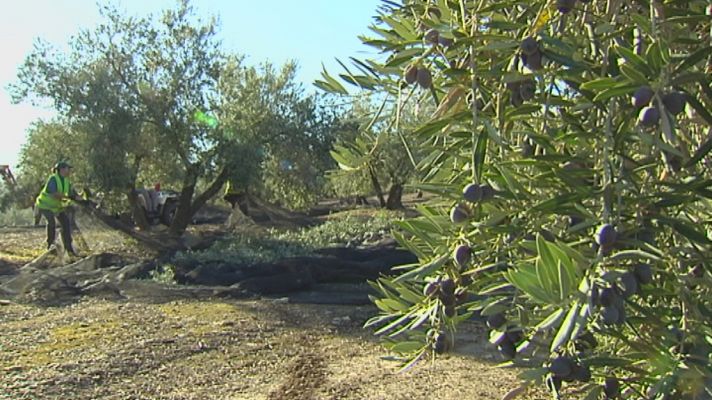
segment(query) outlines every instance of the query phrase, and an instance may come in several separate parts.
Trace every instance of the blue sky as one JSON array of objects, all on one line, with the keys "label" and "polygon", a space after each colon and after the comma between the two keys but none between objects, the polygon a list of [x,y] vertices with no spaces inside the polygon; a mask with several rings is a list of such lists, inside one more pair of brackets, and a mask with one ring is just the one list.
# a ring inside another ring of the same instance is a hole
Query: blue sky
[{"label": "blue sky", "polygon": [[[357,35],[366,34],[380,0],[194,0],[190,2],[200,16],[218,16],[220,21],[219,34],[225,49],[245,55],[248,63],[255,64],[268,60],[278,66],[291,59],[296,60],[300,66],[298,77],[308,90],[312,90],[311,82],[319,77],[322,63],[332,72],[341,71],[334,58],[346,61],[349,56],[366,57],[373,55],[367,47],[361,44]],[[42,38],[63,49],[71,37],[81,29],[94,27],[99,20],[96,2],[92,0],[25,0],[5,3],[0,18],[0,112],[3,121],[0,127],[0,163],[16,166],[21,145],[25,142],[26,130],[32,120],[52,118],[52,110],[32,107],[28,104],[12,105],[6,86],[15,81],[17,69],[31,49],[34,38]],[[130,15],[155,14],[176,4],[176,0],[119,0],[116,4]]]}]

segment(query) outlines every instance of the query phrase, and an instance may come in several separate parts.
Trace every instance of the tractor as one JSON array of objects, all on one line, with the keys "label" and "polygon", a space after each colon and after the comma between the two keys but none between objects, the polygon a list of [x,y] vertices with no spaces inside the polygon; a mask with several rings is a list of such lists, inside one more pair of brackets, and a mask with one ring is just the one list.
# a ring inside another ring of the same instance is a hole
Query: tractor
[{"label": "tractor", "polygon": [[159,223],[170,226],[175,216],[175,213],[178,207],[178,202],[179,194],[171,190],[162,190],[158,183],[154,188],[150,189],[143,188],[137,190],[137,195],[138,203],[144,212],[147,220],[151,225],[155,225]]},{"label": "tractor", "polygon": [[9,165],[0,165],[0,176],[1,176],[3,180],[9,188],[13,188],[16,186],[17,182],[15,178],[10,169]]}]

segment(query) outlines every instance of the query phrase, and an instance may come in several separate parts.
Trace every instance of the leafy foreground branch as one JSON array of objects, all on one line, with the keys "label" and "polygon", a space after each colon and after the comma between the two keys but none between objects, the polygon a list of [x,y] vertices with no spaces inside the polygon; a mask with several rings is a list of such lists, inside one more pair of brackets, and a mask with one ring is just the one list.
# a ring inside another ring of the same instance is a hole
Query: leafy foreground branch
[{"label": "leafy foreground branch", "polygon": [[[391,117],[396,122],[405,103],[431,107],[428,120],[406,134],[423,152],[418,168],[422,190],[440,195],[440,202],[422,210],[422,217],[398,223],[408,236],[399,236],[401,244],[419,256],[420,263],[403,269],[401,276],[377,281],[379,314],[366,324],[388,340],[390,350],[403,355],[404,366],[456,346],[456,325],[476,314],[486,317],[491,343],[499,348],[504,364],[529,367],[521,376],[525,385],[546,384],[555,398],[574,389],[584,398],[711,399],[712,307],[710,293],[712,286],[712,197],[710,173],[712,141],[710,32],[712,8],[704,1],[670,2],[574,1],[416,1],[384,2],[372,31],[375,37],[362,40],[386,54],[381,60],[355,61],[356,72],[347,70],[340,78],[364,90],[376,91],[395,105]],[[325,73],[318,85],[329,92],[348,93],[338,80]]]}]

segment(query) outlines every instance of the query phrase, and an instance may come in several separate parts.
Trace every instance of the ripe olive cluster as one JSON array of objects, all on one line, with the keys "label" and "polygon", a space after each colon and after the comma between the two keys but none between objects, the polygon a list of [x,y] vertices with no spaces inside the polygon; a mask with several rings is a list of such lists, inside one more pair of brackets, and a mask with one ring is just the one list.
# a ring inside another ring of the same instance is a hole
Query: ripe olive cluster
[{"label": "ripe olive cluster", "polygon": [[453,223],[457,224],[461,224],[467,221],[470,216],[470,211],[466,204],[459,203],[453,207],[450,211],[450,219]]},{"label": "ripe olive cluster", "polygon": [[497,340],[496,344],[498,349],[503,357],[508,360],[514,359],[516,356],[518,343],[522,340],[522,332],[519,330],[509,330]]},{"label": "ripe olive cluster", "polygon": [[[488,201],[494,198],[497,194],[497,190],[488,184],[481,184],[474,183],[464,186],[462,194],[464,200],[470,203],[478,203]],[[459,203],[450,209],[450,218],[453,223],[458,224],[465,223],[470,216],[470,207],[465,203]]]},{"label": "ripe olive cluster", "polygon": [[435,45],[439,45],[446,48],[452,46],[454,43],[453,39],[448,38],[442,35],[438,30],[434,29],[430,29],[425,32],[423,37],[426,42]]},{"label": "ripe olive cluster", "polygon": [[510,92],[510,104],[516,107],[520,106],[526,101],[533,99],[536,93],[536,85],[534,79],[527,79],[525,80],[515,81],[507,83],[507,88]]},{"label": "ripe olive cluster", "polygon": [[594,335],[589,331],[584,331],[583,333],[579,334],[574,343],[575,348],[578,353],[581,354],[585,353],[588,350],[593,350],[598,346],[598,342]]},{"label": "ripe olive cluster", "polygon": [[459,244],[453,251],[452,257],[456,265],[462,269],[464,269],[470,261],[472,253],[472,249],[468,245],[464,244]]},{"label": "ripe olive cluster", "polygon": [[604,382],[604,394],[606,397],[606,399],[617,399],[620,395],[620,384],[619,380],[615,377],[607,377]]},{"label": "ripe olive cluster", "polygon": [[[404,75],[405,82],[409,85],[416,83],[424,89],[430,89],[432,86],[432,76],[431,72],[428,68],[414,64],[412,64],[406,68]],[[445,48],[451,47],[454,43],[454,40],[443,35],[436,29],[432,28],[428,28],[424,25],[419,26],[419,30],[423,31],[423,40],[427,43]],[[439,18],[440,14],[439,10],[435,8],[429,10],[431,16],[434,17]]]},{"label": "ripe olive cluster", "polygon": [[617,237],[617,232],[614,226],[610,224],[603,224],[598,230],[595,237],[596,243],[599,247],[600,252],[603,254],[608,254],[612,250],[616,243]]},{"label": "ripe olive cluster", "polygon": [[492,186],[488,184],[479,184],[474,183],[466,185],[463,189],[463,198],[467,201],[473,203],[481,202],[490,200],[495,197],[496,191]]},{"label": "ripe olive cluster", "polygon": [[[562,355],[552,360],[548,365],[549,377],[546,382],[549,388],[556,391],[560,390],[563,382],[569,383],[574,382],[588,383],[592,378],[590,368],[573,357]],[[607,400],[620,398],[620,384],[618,380],[615,376],[607,376],[603,383],[603,392]],[[585,349],[594,349],[598,344],[596,338],[591,332],[586,331],[579,335],[575,341],[576,349],[582,353]]]},{"label": "ripe olive cluster", "polygon": [[526,134],[521,141],[520,146],[520,156],[527,158],[534,156],[536,152],[536,143],[532,140],[533,139]]},{"label": "ripe olive cluster", "polygon": [[449,278],[444,279],[427,283],[423,289],[423,293],[426,297],[433,298],[438,298],[445,308],[444,309],[445,315],[452,318],[456,313],[456,309],[457,297],[455,293],[456,285],[453,279]]},{"label": "ripe olive cluster", "polygon": [[[452,318],[456,316],[456,307],[466,301],[468,294],[466,290],[458,290],[458,285],[452,278],[446,277],[441,277],[436,280],[429,282],[423,287],[423,295],[430,299],[435,299],[442,304],[444,313],[448,318]],[[428,334],[435,353],[440,354],[447,352],[451,346],[452,342],[445,331],[441,331],[431,330]],[[464,277],[459,280],[461,286],[465,286],[469,284]]]},{"label": "ripe olive cluster", "polygon": [[602,307],[601,316],[602,320],[605,325],[616,325],[625,323],[626,317],[624,301],[639,292],[642,285],[653,283],[653,271],[651,266],[647,264],[637,264],[632,271],[628,271],[623,273],[614,284],[602,289],[599,294],[597,287],[592,294],[592,299],[594,304]]},{"label": "ripe olive cluster", "polygon": [[520,44],[520,58],[523,64],[530,69],[534,71],[538,70],[542,68],[542,61],[543,55],[539,43],[535,38],[531,37],[526,37]]},{"label": "ripe olive cluster", "polygon": [[516,357],[518,343],[522,341],[523,337],[522,331],[508,326],[506,316],[500,312],[487,316],[486,323],[487,327],[492,331],[501,331],[495,339],[494,343],[504,359],[511,360]]},{"label": "ripe olive cluster", "polygon": [[[575,7],[577,0],[557,0],[556,5],[559,12],[563,14],[567,14],[571,12]],[[590,0],[578,0],[578,2],[585,3],[589,3],[592,1]]]},{"label": "ripe olive cluster", "polygon": [[555,386],[557,390],[561,387],[562,382],[580,382],[585,383],[591,381],[591,371],[589,367],[568,356],[559,356],[550,362],[548,369],[551,377],[551,383]]},{"label": "ripe olive cluster", "polygon": [[432,75],[429,69],[425,67],[419,66],[412,64],[406,69],[404,77],[405,82],[409,85],[417,82],[418,85],[424,89],[428,89],[432,87]]},{"label": "ripe olive cluster", "polygon": [[447,333],[444,331],[439,331],[434,335],[433,346],[433,350],[438,354],[442,354],[448,351],[450,343],[448,339],[449,339]]},{"label": "ripe olive cluster", "polygon": [[658,97],[661,101],[664,109],[672,115],[676,116],[684,111],[686,104],[686,98],[684,93],[674,91],[659,93],[657,97],[655,92],[650,86],[644,85],[636,90],[632,97],[632,104],[635,108],[640,109],[638,116],[638,123],[644,127],[653,127],[658,125],[661,116],[660,103],[657,99]]}]

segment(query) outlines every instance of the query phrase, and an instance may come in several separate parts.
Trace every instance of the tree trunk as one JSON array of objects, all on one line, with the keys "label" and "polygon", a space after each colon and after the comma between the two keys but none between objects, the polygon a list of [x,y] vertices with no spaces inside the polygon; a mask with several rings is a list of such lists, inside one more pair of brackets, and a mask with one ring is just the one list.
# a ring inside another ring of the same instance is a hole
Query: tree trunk
[{"label": "tree trunk", "polygon": [[220,190],[226,182],[228,177],[228,172],[227,168],[223,168],[220,173],[205,191],[198,196],[196,198],[192,205],[191,210],[191,217],[197,213],[205,204],[209,200],[215,196]]},{"label": "tree trunk", "polygon": [[191,200],[195,190],[195,183],[184,186],[181,191],[178,202],[178,206],[176,210],[174,218],[169,228],[169,231],[172,235],[179,236],[183,234],[191,222],[193,214],[192,213]]},{"label": "tree trunk", "polygon": [[178,206],[176,210],[174,218],[169,228],[169,232],[175,236],[179,236],[183,234],[192,220],[192,202],[198,177],[198,166],[192,165],[186,172],[178,201]]},{"label": "tree trunk", "polygon": [[138,199],[138,195],[135,188],[131,188],[126,193],[128,200],[134,223],[142,230],[148,230],[150,225],[147,219],[145,211],[139,204]]},{"label": "tree trunk", "polygon": [[144,231],[148,230],[150,226],[145,210],[140,207],[137,190],[136,189],[136,182],[139,170],[141,165],[142,157],[138,156],[133,161],[130,171],[131,175],[130,176],[129,188],[126,194],[128,199],[130,210],[134,224],[141,230]]},{"label": "tree trunk", "polygon": [[379,200],[380,207],[386,207],[386,202],[383,194],[383,190],[377,177],[375,171],[372,166],[369,166],[369,173],[373,187]]},{"label": "tree trunk", "polygon": [[193,217],[205,204],[208,200],[217,194],[227,180],[228,174],[228,170],[224,168],[207,189],[193,200],[193,197],[198,177],[197,171],[198,167],[193,167],[186,175],[179,198],[179,202],[174,219],[170,226],[169,231],[172,235],[179,236],[183,234],[191,222]]},{"label": "tree trunk", "polygon": [[403,185],[398,183],[394,183],[390,188],[387,201],[386,208],[390,210],[403,209],[402,199],[403,189]]}]

